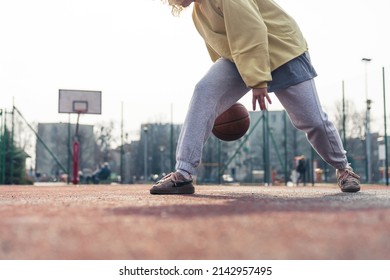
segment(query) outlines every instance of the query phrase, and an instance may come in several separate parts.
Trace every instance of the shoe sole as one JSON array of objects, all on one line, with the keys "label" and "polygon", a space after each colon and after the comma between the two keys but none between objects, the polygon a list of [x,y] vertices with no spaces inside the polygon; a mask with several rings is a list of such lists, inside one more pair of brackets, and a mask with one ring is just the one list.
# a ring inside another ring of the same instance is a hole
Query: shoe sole
[{"label": "shoe sole", "polygon": [[354,187],[348,188],[349,187],[345,188],[341,188],[342,193],[343,192],[350,193],[355,193],[360,191],[360,187]]},{"label": "shoe sole", "polygon": [[153,189],[155,188],[150,189],[150,194],[157,195],[172,195],[189,194],[193,194],[195,193],[195,189],[193,185],[191,184],[187,184],[177,187],[173,187],[170,189],[157,189],[159,188]]}]

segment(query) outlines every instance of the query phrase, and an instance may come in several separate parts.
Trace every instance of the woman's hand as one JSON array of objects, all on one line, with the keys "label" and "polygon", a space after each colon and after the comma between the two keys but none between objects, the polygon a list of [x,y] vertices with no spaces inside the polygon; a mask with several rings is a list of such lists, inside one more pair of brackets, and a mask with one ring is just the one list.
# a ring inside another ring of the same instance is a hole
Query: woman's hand
[{"label": "woman's hand", "polygon": [[267,107],[265,99],[267,99],[268,103],[271,104],[272,104],[272,102],[268,94],[268,92],[267,88],[253,88],[252,91],[253,95],[252,102],[254,112],[256,109],[256,104],[258,103],[260,107],[261,110],[267,110]]}]

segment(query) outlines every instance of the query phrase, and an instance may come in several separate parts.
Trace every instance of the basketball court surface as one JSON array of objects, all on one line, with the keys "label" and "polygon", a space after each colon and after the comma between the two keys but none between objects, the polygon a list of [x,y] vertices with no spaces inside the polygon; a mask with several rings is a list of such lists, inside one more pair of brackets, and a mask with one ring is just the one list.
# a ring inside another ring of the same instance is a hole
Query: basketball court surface
[{"label": "basketball court surface", "polygon": [[149,194],[149,185],[43,185],[39,186],[0,186],[0,260],[40,260],[63,259],[80,260],[121,259],[140,260],[163,259],[169,260],[176,259],[190,260],[207,259],[229,260],[234,259],[267,259],[271,260],[286,259],[390,259],[390,188],[385,186],[363,185],[361,192],[353,194],[341,193],[335,185],[325,185],[293,187],[275,186],[197,186],[196,194],[177,196],[155,196]]}]

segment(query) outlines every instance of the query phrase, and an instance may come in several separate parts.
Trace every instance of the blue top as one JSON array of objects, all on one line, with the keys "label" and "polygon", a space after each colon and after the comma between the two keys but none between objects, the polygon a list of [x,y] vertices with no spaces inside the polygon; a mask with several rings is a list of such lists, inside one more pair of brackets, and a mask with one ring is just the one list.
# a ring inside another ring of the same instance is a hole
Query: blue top
[{"label": "blue top", "polygon": [[289,87],[311,79],[317,76],[317,74],[314,68],[311,63],[309,54],[310,53],[306,52],[301,55],[293,59],[279,67],[271,72],[272,77],[272,81],[268,83],[268,91],[273,92],[285,89]]}]

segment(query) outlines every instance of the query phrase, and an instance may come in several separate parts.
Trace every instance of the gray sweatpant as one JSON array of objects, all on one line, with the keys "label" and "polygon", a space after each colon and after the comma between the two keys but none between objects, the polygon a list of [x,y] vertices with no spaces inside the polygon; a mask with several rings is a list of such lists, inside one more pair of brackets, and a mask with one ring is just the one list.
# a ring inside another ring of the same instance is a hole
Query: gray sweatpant
[{"label": "gray sweatpant", "polygon": [[[179,137],[176,154],[176,169],[181,169],[195,175],[201,161],[203,146],[210,135],[212,130],[215,118],[235,103],[246,94],[250,90],[243,81],[235,65],[227,59],[218,59],[213,65],[207,73],[196,85],[189,107],[186,118]],[[309,141],[313,147],[322,158],[326,162],[337,169],[345,168],[348,164],[346,154],[339,135],[333,124],[329,121],[326,113],[322,110],[313,79],[301,83],[276,92],[274,93],[286,110],[293,125],[300,130],[305,132]]]}]

